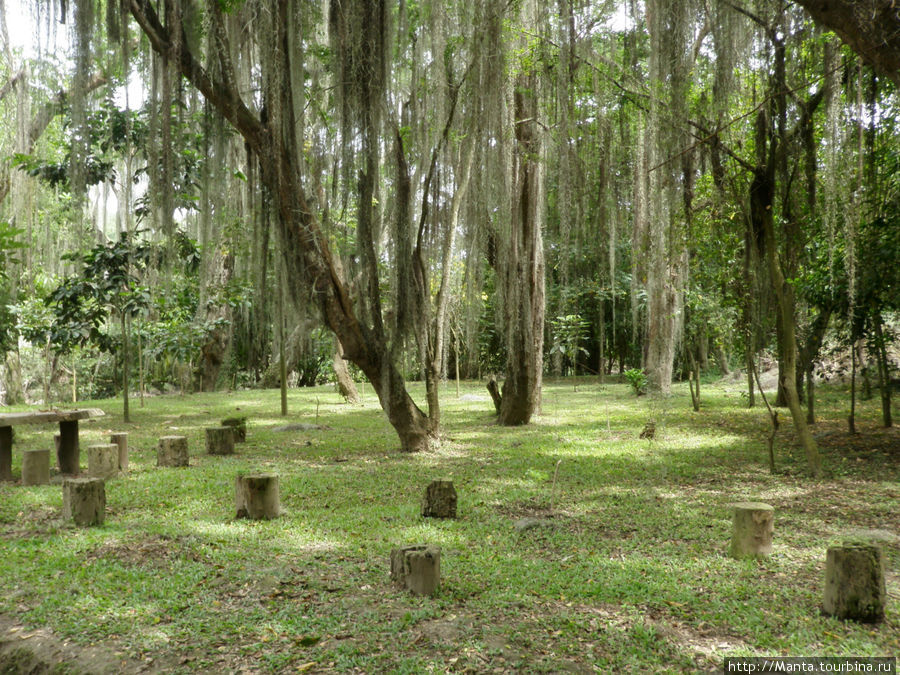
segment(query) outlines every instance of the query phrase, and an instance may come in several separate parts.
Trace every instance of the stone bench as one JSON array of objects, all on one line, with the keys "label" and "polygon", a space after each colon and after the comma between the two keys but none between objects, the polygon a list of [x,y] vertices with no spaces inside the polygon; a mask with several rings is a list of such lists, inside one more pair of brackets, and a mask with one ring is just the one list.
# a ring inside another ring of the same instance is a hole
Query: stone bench
[{"label": "stone bench", "polygon": [[78,421],[105,415],[104,411],[97,409],[60,409],[41,411],[6,413],[0,414],[0,481],[12,481],[12,426],[27,424],[58,424],[60,441],[57,450],[57,459],[60,473],[70,475],[78,475],[80,466],[78,432]]}]

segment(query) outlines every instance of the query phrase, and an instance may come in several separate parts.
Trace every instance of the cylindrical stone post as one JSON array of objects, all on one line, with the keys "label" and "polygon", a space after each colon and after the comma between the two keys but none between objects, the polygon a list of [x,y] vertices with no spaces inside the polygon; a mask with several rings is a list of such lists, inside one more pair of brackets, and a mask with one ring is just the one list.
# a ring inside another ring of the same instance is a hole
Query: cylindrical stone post
[{"label": "cylindrical stone post", "polygon": [[157,453],[157,466],[164,467],[180,467],[189,465],[189,460],[187,438],[183,436],[165,436],[160,438]]},{"label": "cylindrical stone post", "polygon": [[275,474],[253,474],[245,475],[239,474],[236,478],[235,489],[236,517],[255,520],[270,519],[278,517],[280,513],[279,475]]},{"label": "cylindrical stone post", "polygon": [[118,474],[119,459],[118,454],[119,448],[117,444],[96,444],[88,446],[88,472],[91,477],[103,478],[105,479],[114,477]]},{"label": "cylindrical stone post", "polygon": [[433,595],[439,587],[441,574],[440,567],[441,549],[437,546],[420,544],[402,547],[391,551],[391,580],[403,586],[416,595]]},{"label": "cylindrical stone post", "polygon": [[50,451],[47,449],[24,450],[22,460],[22,484],[25,486],[44,485],[49,483]]},{"label": "cylindrical stone post", "polygon": [[0,481],[12,481],[12,459],[13,429],[11,426],[2,426],[0,429]]},{"label": "cylindrical stone post", "polygon": [[442,480],[434,480],[427,486],[423,501],[421,513],[422,517],[447,518],[456,518],[457,506],[457,495],[452,480],[444,479]]},{"label": "cylindrical stone post", "polygon": [[124,433],[112,433],[110,436],[110,443],[116,444],[118,448],[118,466],[120,472],[128,472],[129,457],[128,442],[128,434],[123,432]]},{"label": "cylindrical stone post", "polygon": [[97,478],[81,477],[83,478],[66,478],[63,482],[63,519],[72,521],[81,526],[100,525],[104,523],[106,506],[105,485],[103,479]]},{"label": "cylindrical stone post", "polygon": [[80,471],[80,455],[78,431],[78,421],[62,421],[59,425],[60,432],[57,448],[57,457],[59,470],[62,474],[69,475],[77,475]]},{"label": "cylindrical stone post", "polygon": [[229,455],[234,454],[234,435],[233,428],[229,426],[216,427],[206,428],[206,443],[207,453],[211,455]]},{"label": "cylindrical stone post", "polygon": [[826,572],[823,607],[825,613],[844,620],[848,619],[865,623],[876,623],[884,620],[886,599],[885,564],[882,548],[876,544],[860,542],[848,542],[841,545],[828,548],[826,556]]},{"label": "cylindrical stone post", "polygon": [[234,435],[234,443],[243,443],[246,441],[247,419],[246,417],[233,417],[222,420],[222,426],[232,427]]},{"label": "cylindrical stone post", "polygon": [[774,526],[774,507],[765,503],[745,502],[734,504],[733,527],[732,539],[729,554],[733,558],[762,557],[771,555]]}]

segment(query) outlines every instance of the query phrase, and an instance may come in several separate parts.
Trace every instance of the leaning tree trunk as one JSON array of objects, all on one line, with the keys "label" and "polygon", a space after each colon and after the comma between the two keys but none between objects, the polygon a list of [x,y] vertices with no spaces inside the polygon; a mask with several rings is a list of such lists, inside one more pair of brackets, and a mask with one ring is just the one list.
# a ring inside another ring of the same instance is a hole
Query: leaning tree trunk
[{"label": "leaning tree trunk", "polygon": [[[372,383],[388,419],[398,434],[403,450],[410,452],[427,449],[430,443],[428,419],[408,394],[401,373],[391,358],[385,338],[375,334],[357,318],[347,286],[332,255],[329,242],[305,195],[296,132],[295,108],[289,74],[293,71],[290,31],[292,17],[288,0],[273,2],[272,12],[261,17],[271,38],[264,46],[267,51],[262,76],[268,109],[264,120],[248,108],[233,79],[234,70],[223,19],[217,3],[210,3],[222,67],[215,78],[193,55],[187,40],[180,40],[176,51],[169,31],[162,25],[150,0],[129,0],[129,8],[155,51],[176,58],[182,74],[235,128],[255,155],[262,158],[260,179],[271,196],[276,215],[276,225],[289,279],[297,281],[290,284],[291,297],[298,306],[305,306],[309,296],[303,289],[311,289],[326,326],[334,332],[343,345],[347,359],[356,364]],[[172,13],[165,23],[169,26],[180,26],[180,21],[171,5],[166,5]]]},{"label": "leaning tree trunk", "polygon": [[763,160],[754,171],[750,191],[750,215],[755,231],[761,234],[764,241],[764,252],[776,301],[776,309],[782,330],[782,366],[780,370],[780,384],[784,391],[787,405],[790,411],[796,432],[804,448],[811,473],[816,476],[821,475],[821,462],[817,446],[809,430],[804,412],[801,406],[796,385],[797,349],[795,334],[794,296],[792,287],[785,279],[777,249],[773,209],[775,165],[773,153],[766,153],[767,123],[765,112],[761,112],[757,120],[757,145],[758,159]]},{"label": "leaning tree trunk", "polygon": [[513,199],[508,250],[500,262],[504,287],[508,355],[499,420],[502,425],[528,424],[533,414],[540,412],[543,359],[545,280],[542,235],[543,178],[541,164],[541,145],[535,84],[521,79],[515,93],[515,146],[513,162]]}]

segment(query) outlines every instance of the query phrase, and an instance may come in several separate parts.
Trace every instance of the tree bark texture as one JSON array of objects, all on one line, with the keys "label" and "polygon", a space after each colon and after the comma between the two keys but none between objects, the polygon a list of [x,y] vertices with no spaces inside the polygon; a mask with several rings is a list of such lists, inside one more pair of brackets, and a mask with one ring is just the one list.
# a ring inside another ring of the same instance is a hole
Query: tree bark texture
[{"label": "tree bark texture", "polygon": [[342,348],[339,341],[335,338],[335,350],[333,356],[333,370],[335,375],[336,385],[339,392],[346,402],[353,404],[359,403],[360,397],[345,360]]},{"label": "tree bark texture", "polygon": [[[214,391],[223,364],[231,344],[232,332],[231,323],[233,319],[231,307],[226,302],[212,302],[207,298],[202,298],[198,311],[198,320],[211,326],[205,341],[201,347],[201,356],[198,365],[198,382],[200,391],[207,392]],[[209,286],[223,288],[232,279],[234,263],[233,257],[218,251],[209,251],[213,259],[208,272],[211,276],[201,288]]]},{"label": "tree bark texture", "polygon": [[542,237],[544,188],[541,166],[542,146],[537,118],[538,109],[535,91],[536,82],[521,78],[514,96],[516,146],[513,161],[513,201],[508,246],[500,263],[505,303],[508,355],[499,421],[503,425],[528,424],[533,414],[540,413],[543,356],[545,289],[545,272]]},{"label": "tree bark texture", "polygon": [[[186,40],[181,39],[177,50],[149,0],[130,0],[129,8],[154,50],[169,58],[176,59],[181,72],[242,136],[249,149],[260,159],[260,180],[271,196],[276,215],[275,219],[288,278],[302,280],[304,284],[293,284],[290,289],[292,299],[299,307],[306,304],[311,294],[327,326],[335,333],[343,346],[347,359],[356,365],[372,383],[382,407],[400,439],[402,450],[410,452],[426,449],[430,442],[428,419],[408,394],[403,378],[390,353],[383,333],[366,325],[358,319],[345,282],[333,257],[328,240],[305,194],[296,134],[294,94],[287,75],[293,71],[289,34],[289,1],[281,0],[273,3],[270,16],[271,40],[265,47],[273,50],[268,61],[271,65],[262,75],[264,97],[268,104],[265,121],[248,107],[229,74],[233,72],[224,30],[219,31],[221,75],[213,76],[193,55]],[[166,19],[166,26],[180,26],[180,18],[174,14]],[[213,15],[220,11],[216,3],[211,4]],[[214,17],[213,22],[222,22],[222,16]]]},{"label": "tree bark texture", "polygon": [[900,87],[900,14],[895,0],[795,0],[808,11],[815,21],[833,31],[846,43],[879,71]]},{"label": "tree bark texture", "polygon": [[884,427],[892,427],[892,410],[891,412],[892,384],[890,379],[889,364],[886,348],[886,339],[884,334],[882,318],[879,312],[875,317],[876,359],[878,370],[880,391],[882,407],[882,419]]}]

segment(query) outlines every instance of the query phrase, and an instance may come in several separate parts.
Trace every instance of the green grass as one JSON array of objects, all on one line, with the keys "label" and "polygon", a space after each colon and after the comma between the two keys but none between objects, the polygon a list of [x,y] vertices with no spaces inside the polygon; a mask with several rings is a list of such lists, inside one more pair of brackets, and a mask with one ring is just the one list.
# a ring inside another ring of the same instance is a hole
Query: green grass
[{"label": "green grass", "polygon": [[[405,456],[370,391],[363,406],[345,406],[329,387],[291,391],[287,421],[326,424],[325,431],[283,432],[277,390],[149,398],[143,407],[133,401],[131,425],[122,423],[120,401],[83,402],[106,410],[107,417],[81,424],[81,447],[105,440],[110,431],[129,432],[130,473],[107,482],[107,518],[103,527],[80,529],[61,521],[61,487],[0,484],[0,614],[28,626],[43,626],[78,645],[99,644],[165,672],[435,672],[456,671],[692,672],[721,667],[725,655],[827,655],[890,656],[900,654],[900,544],[900,435],[878,427],[878,400],[861,403],[860,437],[847,437],[845,391],[819,389],[817,433],[827,471],[823,480],[806,478],[804,454],[793,443],[789,420],[776,440],[779,474],[769,475],[764,438],[768,423],[764,409],[745,409],[738,385],[707,384],[700,414],[692,411],[686,386],[667,400],[633,396],[627,385],[582,381],[575,392],[569,380],[545,384],[542,416],[525,428],[494,426],[488,394],[479,383],[464,383],[461,400],[449,386],[442,397],[444,438],[432,452]],[[826,546],[859,529],[886,530],[889,604],[886,623],[876,626],[845,623],[820,614]],[[775,554],[762,562],[726,558],[731,526],[730,502],[763,500],[776,506]],[[420,541],[442,546],[442,584],[436,598],[414,598],[389,584],[389,550]],[[283,516],[269,523],[234,520],[233,482],[238,471],[270,470],[280,474]],[[231,458],[205,455],[204,428],[234,414],[249,416],[248,438]],[[430,479],[452,476],[459,496],[458,521],[422,520],[419,502]],[[190,468],[156,468],[158,437],[177,433],[189,437]],[[12,471],[19,474],[22,449],[52,445],[51,427],[19,427]],[[515,521],[524,517],[547,518],[553,527],[517,531]],[[649,418],[656,420],[655,440],[637,438]],[[560,461],[555,494],[551,482]]]}]

